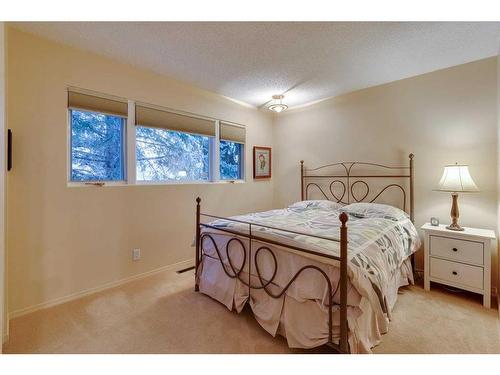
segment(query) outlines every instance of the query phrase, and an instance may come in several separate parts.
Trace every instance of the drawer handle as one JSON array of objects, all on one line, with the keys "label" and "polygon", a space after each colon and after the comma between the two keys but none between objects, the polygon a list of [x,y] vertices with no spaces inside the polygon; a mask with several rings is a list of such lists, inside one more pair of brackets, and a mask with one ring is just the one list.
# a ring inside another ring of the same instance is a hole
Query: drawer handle
[{"label": "drawer handle", "polygon": [[454,275],[458,275],[457,271],[452,271],[453,276]]},{"label": "drawer handle", "polygon": [[455,252],[457,252],[459,250],[456,248],[451,249]]}]

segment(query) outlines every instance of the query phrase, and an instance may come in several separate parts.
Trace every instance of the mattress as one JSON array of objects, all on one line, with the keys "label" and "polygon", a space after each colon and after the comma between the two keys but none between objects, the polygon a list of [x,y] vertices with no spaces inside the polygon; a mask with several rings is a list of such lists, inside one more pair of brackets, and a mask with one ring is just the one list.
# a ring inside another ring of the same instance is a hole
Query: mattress
[{"label": "mattress", "polygon": [[[313,265],[321,269],[331,281],[334,302],[339,303],[340,294],[338,290],[340,271],[338,261],[305,253],[285,247],[254,240],[251,245],[248,239],[213,229],[218,228],[244,234],[250,232],[248,223],[252,223],[252,233],[263,238],[329,255],[339,256],[339,209],[316,207],[305,207],[300,209],[290,208],[249,214],[231,218],[242,222],[219,220],[210,223],[215,228],[204,228],[203,233],[203,257],[197,277],[202,292],[239,312],[248,301],[260,325],[272,335],[281,334],[287,338],[289,346],[307,348],[322,345],[328,341],[328,289],[323,275],[315,270],[305,270],[279,298],[271,298],[261,289],[250,289],[244,284],[250,282],[254,287],[270,281],[268,289],[278,295],[300,269],[308,265]],[[381,334],[385,332],[399,287],[413,281],[409,257],[421,244],[415,228],[409,219],[404,216],[399,220],[375,217],[364,218],[348,217],[348,308],[349,340],[351,352],[369,352],[371,347],[377,344]],[[338,308],[334,307],[334,341],[338,339]],[[234,275],[235,269],[239,274],[239,278],[228,277],[227,273]],[[294,234],[281,229],[292,230]],[[309,319],[314,316],[323,318]],[[254,258],[259,248],[258,257]]]}]

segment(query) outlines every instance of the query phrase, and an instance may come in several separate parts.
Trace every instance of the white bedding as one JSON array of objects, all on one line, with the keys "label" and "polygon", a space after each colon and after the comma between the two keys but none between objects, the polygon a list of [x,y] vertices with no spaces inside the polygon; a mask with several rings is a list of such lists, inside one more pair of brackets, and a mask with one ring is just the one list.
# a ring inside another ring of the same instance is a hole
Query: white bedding
[{"label": "white bedding", "polygon": [[[248,270],[248,239],[241,237],[242,244],[231,239],[235,236],[217,230],[206,229],[202,232],[210,234],[214,242],[205,237],[203,244],[204,254],[198,276],[200,290],[224,304],[230,309],[236,309],[239,313],[248,300],[257,321],[272,335],[281,334],[286,336],[290,347],[310,348],[326,343],[328,338],[328,294],[324,277],[316,270],[306,270],[288,289],[281,298],[275,299],[258,289],[249,290],[239,279],[228,277],[219,260],[215,246],[218,248],[227,271],[233,273],[226,255],[226,245],[230,241],[229,252],[234,267],[238,270],[243,262],[244,250],[247,261],[239,276],[247,282],[250,273],[252,285],[260,285],[253,259]],[[414,225],[406,218],[397,221],[383,218],[361,218],[350,217],[348,223],[349,254],[348,315],[350,352],[367,352],[379,342],[381,334],[387,332],[387,324],[399,287],[413,281],[409,257],[421,244]],[[322,207],[306,207],[297,209],[275,210],[236,217],[235,219],[332,238],[338,238],[338,220],[339,210]],[[276,255],[278,267],[276,276],[268,288],[277,294],[304,265],[314,265],[322,269],[332,282],[333,291],[337,290],[339,275],[338,263],[326,258],[314,257],[283,247],[252,241],[252,255],[260,246],[266,246]],[[274,239],[281,242],[337,255],[339,243],[300,235],[294,235],[276,230],[254,228],[260,236]],[[264,250],[259,253],[258,262],[263,279],[269,280],[275,269],[271,254]],[[217,227],[246,233],[249,225],[219,220],[213,223]],[[334,313],[334,341],[338,340],[338,312],[336,307]],[[339,303],[339,292],[333,294],[335,303]]]}]

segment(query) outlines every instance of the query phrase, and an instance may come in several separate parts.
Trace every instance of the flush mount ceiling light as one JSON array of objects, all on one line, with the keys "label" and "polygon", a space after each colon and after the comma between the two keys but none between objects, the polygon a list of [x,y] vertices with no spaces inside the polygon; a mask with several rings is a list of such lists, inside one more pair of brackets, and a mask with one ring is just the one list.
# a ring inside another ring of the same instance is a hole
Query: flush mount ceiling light
[{"label": "flush mount ceiling light", "polygon": [[284,97],[284,95],[273,95],[273,103],[267,108],[270,110],[279,113],[287,109],[289,107],[281,102]]}]

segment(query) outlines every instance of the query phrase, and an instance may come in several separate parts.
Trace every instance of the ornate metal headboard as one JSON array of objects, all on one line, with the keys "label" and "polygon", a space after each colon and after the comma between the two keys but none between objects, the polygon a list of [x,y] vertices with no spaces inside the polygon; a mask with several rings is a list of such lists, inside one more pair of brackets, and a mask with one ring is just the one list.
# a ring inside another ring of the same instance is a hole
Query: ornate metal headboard
[{"label": "ornate metal headboard", "polygon": [[[312,188],[327,199],[347,204],[357,202],[374,202],[384,196],[390,191],[394,191],[399,195],[401,204],[400,208],[409,213],[411,220],[414,221],[414,187],[413,154],[409,154],[409,162],[407,166],[396,167],[366,162],[342,162],[324,165],[313,169],[305,169],[303,160],[301,163],[301,200],[307,200]],[[374,181],[384,181],[381,186],[377,186],[376,194],[370,194],[370,185],[374,186]],[[365,189],[360,194],[359,189]]]}]

